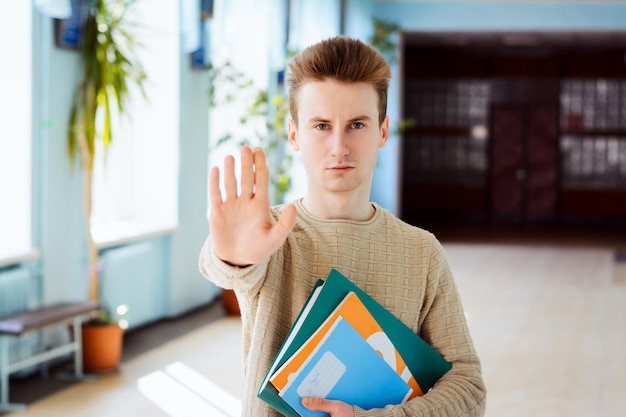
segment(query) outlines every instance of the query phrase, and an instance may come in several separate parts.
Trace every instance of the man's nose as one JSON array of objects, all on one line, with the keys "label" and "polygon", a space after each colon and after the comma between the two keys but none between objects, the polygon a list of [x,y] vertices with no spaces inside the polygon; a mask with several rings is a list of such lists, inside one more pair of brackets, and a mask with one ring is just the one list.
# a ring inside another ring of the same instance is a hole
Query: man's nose
[{"label": "man's nose", "polygon": [[349,152],[347,133],[343,131],[336,130],[333,134],[331,138],[330,151],[333,156],[343,156],[348,154]]}]

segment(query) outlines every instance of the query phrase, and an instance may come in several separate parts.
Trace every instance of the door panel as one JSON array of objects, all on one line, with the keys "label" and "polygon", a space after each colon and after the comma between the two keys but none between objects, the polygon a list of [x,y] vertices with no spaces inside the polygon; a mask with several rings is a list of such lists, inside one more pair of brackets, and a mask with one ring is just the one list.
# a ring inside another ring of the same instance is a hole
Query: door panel
[{"label": "door panel", "polygon": [[558,143],[558,109],[554,106],[521,105],[501,105],[492,107],[491,182],[491,215],[494,220],[514,221],[539,220],[551,219],[555,216],[557,203]]},{"label": "door panel", "polygon": [[558,109],[554,107],[529,108],[528,113],[527,160],[527,186],[526,217],[536,219],[546,219],[551,218],[556,214],[557,200],[558,134],[557,126],[558,120]]},{"label": "door panel", "polygon": [[523,162],[523,112],[521,108],[514,107],[494,106],[492,110],[492,133],[491,156],[491,210],[493,218],[517,219],[522,213],[523,196],[519,178],[522,174]]}]

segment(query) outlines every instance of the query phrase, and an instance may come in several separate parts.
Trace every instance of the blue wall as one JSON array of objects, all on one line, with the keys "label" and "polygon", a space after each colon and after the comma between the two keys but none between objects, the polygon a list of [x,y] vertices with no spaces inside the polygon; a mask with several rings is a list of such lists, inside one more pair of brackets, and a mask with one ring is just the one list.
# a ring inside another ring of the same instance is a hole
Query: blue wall
[{"label": "blue wall", "polygon": [[375,11],[378,18],[395,21],[406,31],[436,31],[440,30],[471,31],[485,31],[498,30],[505,31],[528,30],[589,30],[600,29],[623,30],[626,26],[626,3],[615,1],[547,1],[422,1],[418,2],[394,1],[376,2]]},{"label": "blue wall", "polygon": [[190,69],[188,55],[181,54],[181,78],[180,82],[181,98],[180,118],[179,181],[179,227],[171,237],[171,254],[169,300],[170,304],[169,314],[177,314],[215,297],[220,292],[198,273],[198,258],[200,249],[208,234],[207,207],[208,151],[208,79],[205,72]]},{"label": "blue wall", "polygon": [[82,182],[79,169],[72,169],[66,151],[66,133],[68,129],[68,116],[75,85],[75,80],[79,78],[79,57],[76,53],[54,47],[52,36],[52,19],[34,13],[35,47],[34,45],[35,68],[48,68],[48,71],[33,71],[39,77],[34,99],[35,113],[42,119],[36,120],[33,148],[39,163],[34,164],[34,181],[38,183],[35,189],[40,192],[36,197],[39,204],[33,208],[35,218],[41,219],[37,232],[36,244],[41,251],[42,293],[44,303],[69,299],[83,299],[87,293],[87,282],[84,271],[86,256],[82,210]]}]

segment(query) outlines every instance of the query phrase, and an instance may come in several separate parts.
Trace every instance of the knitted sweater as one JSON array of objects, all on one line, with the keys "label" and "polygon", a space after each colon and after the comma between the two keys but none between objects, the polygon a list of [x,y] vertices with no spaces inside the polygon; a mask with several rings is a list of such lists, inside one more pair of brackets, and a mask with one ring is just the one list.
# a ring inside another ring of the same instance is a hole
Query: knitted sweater
[{"label": "knitted sweater", "polygon": [[[482,380],[481,369],[466,323],[460,298],[442,247],[431,233],[403,222],[375,203],[375,215],[368,221],[330,220],[314,218],[298,200],[296,224],[283,246],[265,262],[244,268],[233,267],[221,261],[214,253],[210,235],[202,249],[199,262],[200,272],[218,286],[235,290],[239,301],[243,328],[244,371],[242,389],[243,417],[280,416],[278,412],[257,398],[258,389],[271,363],[316,281],[327,276],[331,268],[337,269],[398,317],[443,355],[454,366],[424,396],[415,398],[401,405],[366,411],[355,406],[356,416],[483,416],[485,407],[486,390]],[[276,220],[283,206],[271,208]]]}]

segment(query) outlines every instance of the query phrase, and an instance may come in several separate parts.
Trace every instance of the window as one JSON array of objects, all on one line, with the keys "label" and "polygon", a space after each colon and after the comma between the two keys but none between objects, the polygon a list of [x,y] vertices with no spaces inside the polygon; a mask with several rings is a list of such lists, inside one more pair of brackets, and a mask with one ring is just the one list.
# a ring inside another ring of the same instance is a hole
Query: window
[{"label": "window", "polygon": [[99,148],[94,173],[92,227],[95,241],[102,247],[125,240],[170,230],[177,225],[178,211],[179,68],[180,55],[179,38],[179,13],[178,2],[161,1],[158,7],[151,2],[138,2],[134,4],[128,19],[137,24],[131,28],[142,45],[139,56],[148,76],[145,101],[138,90],[133,92],[126,114],[115,128],[113,141],[106,154]]},{"label": "window", "polygon": [[6,2],[0,2],[0,15],[6,17],[0,28],[0,49],[4,57],[11,57],[11,60],[3,60],[0,70],[0,118],[3,131],[0,140],[0,263],[5,260],[17,257],[22,257],[32,252],[31,211],[31,188],[32,88],[32,11],[31,1]]},{"label": "window", "polygon": [[[230,154],[239,156],[239,142],[245,140],[253,142],[257,131],[263,132],[264,126],[243,126],[240,119],[247,114],[246,108],[254,101],[257,91],[268,87],[269,69],[268,39],[268,19],[258,17],[267,11],[267,6],[258,0],[247,0],[239,2],[233,2],[222,0],[215,3],[213,18],[210,23],[211,61],[217,68],[229,63],[235,71],[243,73],[245,78],[253,81],[254,88],[243,90],[229,82],[216,84],[215,102],[219,104],[210,109],[209,142],[210,151],[209,166],[217,166],[222,170],[224,157]],[[231,135],[233,139],[218,146],[218,140],[227,135]],[[241,31],[242,26],[248,31]],[[255,34],[252,38],[249,33]]]},{"label": "window", "polygon": [[[233,1],[221,0],[215,2],[214,11],[209,30],[211,55],[210,60],[216,66],[220,67],[227,62],[248,79],[253,81],[256,88],[251,96],[236,89],[229,89],[216,84],[216,101],[221,104],[210,109],[209,133],[209,166],[223,167],[224,156],[231,154],[237,156],[239,152],[239,142],[246,141],[253,146],[259,146],[258,136],[264,134],[266,128],[261,120],[260,126],[242,126],[241,117],[247,115],[247,110],[254,101],[257,90],[267,90],[271,96],[282,88],[278,72],[284,69],[286,57],[286,42],[292,51],[298,51],[315,42],[337,34],[340,26],[340,7],[336,1],[313,2],[299,0],[281,4],[286,8],[280,10],[280,4],[261,0],[249,0]],[[303,195],[306,188],[306,176],[301,163],[295,163],[290,168],[291,187],[284,197],[286,202]],[[286,158],[274,158],[269,154],[270,171],[274,174]],[[284,148],[274,152],[274,155],[289,155],[295,159],[300,157],[284,142]],[[324,9],[324,19],[309,19],[320,9]],[[220,139],[229,135],[233,139],[217,146]],[[227,100],[232,96],[236,96],[236,100]],[[295,22],[293,26],[287,20]]]},{"label": "window", "polygon": [[487,167],[487,137],[488,113],[491,91],[489,81],[482,79],[421,79],[413,78],[406,81],[407,94],[405,106],[408,118],[414,120],[415,128],[405,133],[404,166],[406,182],[419,183],[470,184],[479,185],[484,183]]},{"label": "window", "polygon": [[619,79],[564,79],[561,85],[561,108],[560,121],[563,134],[560,139],[563,187],[571,189],[581,188],[594,189],[626,189],[626,81]]}]

